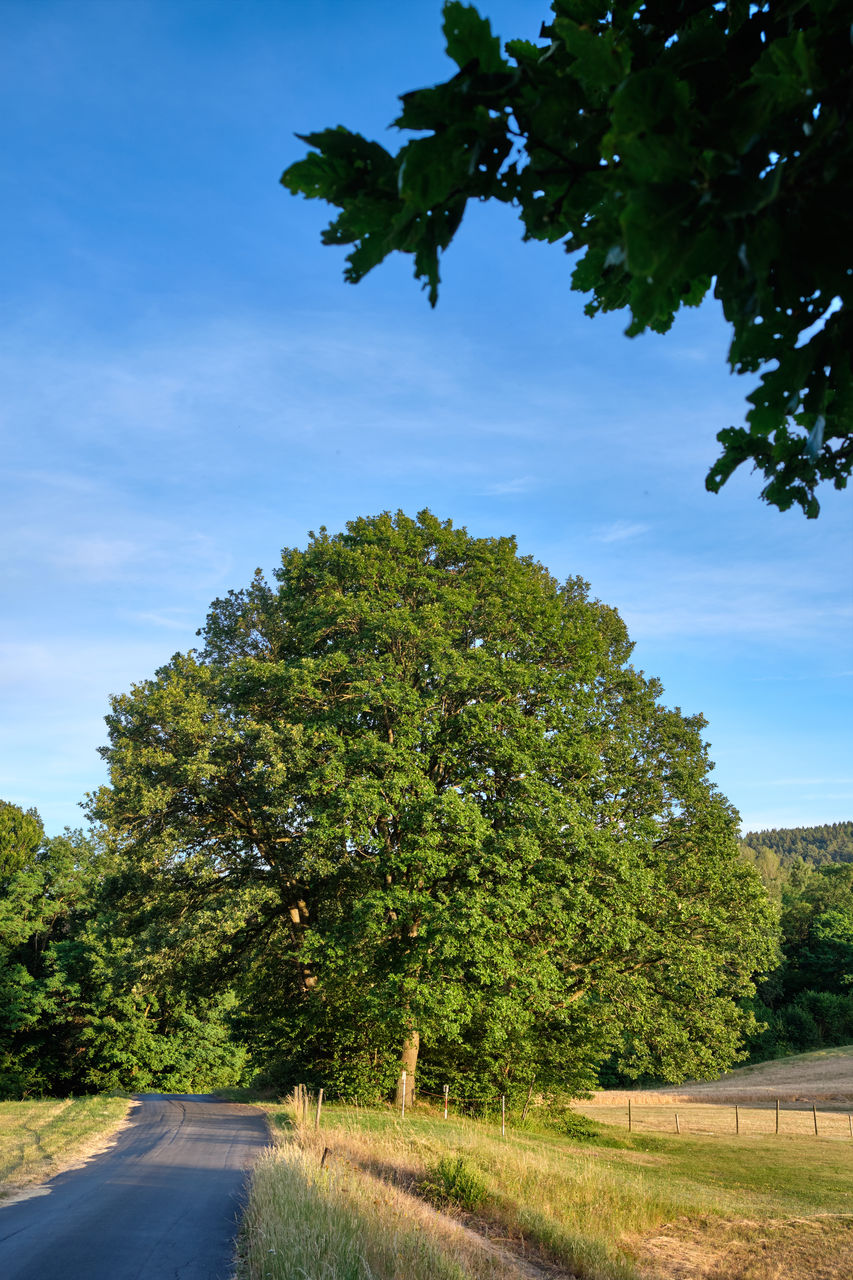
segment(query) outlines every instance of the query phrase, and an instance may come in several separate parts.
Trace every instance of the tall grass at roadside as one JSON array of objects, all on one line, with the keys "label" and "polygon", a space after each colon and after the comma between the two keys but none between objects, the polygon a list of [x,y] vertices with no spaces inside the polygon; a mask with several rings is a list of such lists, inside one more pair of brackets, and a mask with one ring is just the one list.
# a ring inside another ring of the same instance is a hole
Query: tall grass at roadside
[{"label": "tall grass at roadside", "polygon": [[276,1146],[255,1165],[247,1210],[242,1225],[239,1254],[240,1274],[247,1280],[290,1280],[307,1276],[312,1280],[517,1280],[520,1271],[503,1251],[440,1214],[402,1187],[372,1175],[330,1149],[291,1103],[285,1110],[276,1109],[273,1117]]},{"label": "tall grass at roadside", "polygon": [[747,1218],[754,1222],[811,1217],[818,1213],[848,1215],[853,1207],[853,1147],[836,1141],[787,1139],[755,1140],[618,1134],[606,1126],[597,1143],[578,1145],[549,1131],[509,1131],[505,1141],[495,1126],[465,1119],[447,1120],[425,1110],[412,1110],[403,1122],[392,1111],[331,1107],[324,1109],[321,1134],[315,1139],[311,1125],[304,1128],[304,1140],[318,1164],[324,1146],[330,1147],[330,1159],[416,1193],[430,1182],[429,1173],[440,1161],[459,1158],[484,1181],[485,1191],[474,1225],[498,1236],[524,1242],[545,1260],[589,1280],[625,1280],[635,1274],[635,1260],[643,1255],[642,1240],[667,1224],[735,1222]]},{"label": "tall grass at roadside", "polygon": [[124,1118],[130,1106],[128,1098],[91,1096],[77,1099],[46,1099],[18,1102],[0,1102],[0,1184],[15,1186],[52,1176],[67,1162],[86,1154],[87,1149],[106,1139]]}]

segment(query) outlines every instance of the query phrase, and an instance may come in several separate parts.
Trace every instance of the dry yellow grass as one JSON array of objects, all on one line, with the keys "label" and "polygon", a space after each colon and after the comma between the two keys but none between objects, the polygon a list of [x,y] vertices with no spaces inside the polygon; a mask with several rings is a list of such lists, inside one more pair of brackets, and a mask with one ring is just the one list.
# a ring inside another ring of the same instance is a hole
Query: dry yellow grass
[{"label": "dry yellow grass", "polygon": [[779,1132],[782,1136],[814,1138],[815,1110],[819,1136],[853,1140],[853,1046],[818,1051],[736,1069],[711,1082],[692,1082],[650,1090],[604,1090],[574,1105],[578,1112],[605,1123],[627,1128],[629,1100],[633,1130],[641,1132],[675,1133],[677,1113],[681,1133],[728,1136],[738,1132],[743,1138],[776,1134],[776,1099],[780,1103]]},{"label": "dry yellow grass", "polygon": [[[775,1135],[776,1116],[774,1106],[759,1107],[738,1105],[736,1113],[734,1104],[703,1104],[676,1098],[662,1102],[657,1094],[658,1101],[632,1099],[631,1120],[634,1132],[676,1133],[676,1115],[681,1134],[753,1137],[765,1137]],[[815,1117],[810,1107],[798,1108],[782,1105],[779,1114],[779,1133],[781,1137],[809,1139],[815,1137]],[[595,1102],[577,1102],[574,1109],[594,1120],[628,1130],[627,1101],[615,1103],[606,1102],[602,1099]],[[816,1112],[818,1136],[851,1142],[853,1122],[846,1112],[828,1111],[818,1108]],[[640,1095],[653,1100],[656,1095]]]},{"label": "dry yellow grass", "polygon": [[609,1090],[596,1092],[589,1101],[596,1106],[626,1105],[629,1096],[633,1103],[738,1103],[757,1105],[773,1105],[778,1097],[782,1103],[805,1105],[817,1104],[825,1110],[853,1110],[853,1045],[816,1051],[734,1069],[713,1081],[689,1082],[674,1086],[663,1086],[653,1090]]},{"label": "dry yellow grass", "polygon": [[665,1231],[637,1242],[635,1256],[640,1280],[807,1280],[848,1280],[853,1273],[853,1217],[846,1215],[825,1215],[816,1217],[758,1221],[746,1219],[723,1222],[674,1223]]},{"label": "dry yellow grass", "polygon": [[324,1134],[315,1136],[309,1127],[293,1127],[285,1134],[278,1130],[276,1147],[256,1165],[239,1245],[238,1266],[242,1280],[291,1280],[296,1276],[332,1280],[543,1280],[543,1272],[445,1214],[441,1214],[405,1189],[356,1165],[337,1145],[332,1155]]},{"label": "dry yellow grass", "polygon": [[[255,1244],[276,1226],[275,1254],[256,1249],[250,1280],[287,1280],[302,1273],[325,1280],[464,1280],[468,1277],[578,1277],[587,1280],[846,1280],[853,1276],[853,1148],[847,1111],[853,1112],[853,1047],[739,1069],[714,1082],[631,1093],[633,1132],[627,1135],[627,1092],[601,1094],[575,1108],[604,1124],[600,1140],[581,1147],[549,1130],[509,1130],[504,1141],[496,1125],[442,1116],[428,1107],[415,1107],[403,1123],[396,1112],[330,1107],[316,1136],[311,1123],[295,1126],[293,1110],[269,1108],[289,1135],[290,1151],[260,1174],[255,1193]],[[483,1208],[453,1224],[416,1198],[421,1178],[441,1155],[463,1156],[487,1184]],[[292,1232],[306,1222],[318,1248],[294,1269]],[[779,1137],[775,1135],[775,1098],[781,1101]],[[813,1101],[816,1105],[819,1136],[814,1135]]]},{"label": "dry yellow grass", "polygon": [[0,1196],[9,1194],[22,1186],[51,1177],[63,1169],[101,1150],[124,1121],[131,1106],[129,1099],[93,1096],[79,1099],[43,1100],[0,1103]]},{"label": "dry yellow grass", "polygon": [[[304,1189],[327,1148],[326,1170],[337,1169],[338,1192],[360,1214],[359,1232],[366,1232],[377,1257],[384,1256],[377,1238],[416,1222],[436,1253],[418,1255],[423,1270],[387,1270],[378,1262],[368,1271],[338,1269],[332,1260],[307,1272],[332,1280],[400,1279],[440,1280],[447,1275],[478,1276],[483,1265],[495,1276],[521,1274],[516,1268],[533,1266],[533,1274],[603,1280],[804,1280],[848,1280],[853,1273],[853,1141],[791,1137],[625,1134],[605,1129],[601,1143],[579,1146],[549,1131],[509,1131],[504,1141],[496,1125],[442,1118],[426,1108],[416,1108],[402,1124],[396,1113],[332,1107],[325,1111],[320,1134],[303,1128],[300,1156],[309,1172],[300,1174]],[[413,1197],[424,1171],[442,1154],[461,1155],[486,1179],[487,1200],[475,1216],[463,1215],[464,1224],[517,1254],[515,1260],[475,1253],[448,1254],[448,1240],[438,1219]],[[268,1274],[284,1280],[299,1273],[285,1269],[252,1272],[252,1280]],[[316,1183],[302,1199],[302,1214],[313,1215]],[[288,1112],[280,1107],[277,1119],[290,1129]],[[268,1230],[262,1211],[255,1229]],[[813,1271],[802,1269],[805,1257],[813,1259]],[[445,1271],[449,1260],[458,1271]]]}]

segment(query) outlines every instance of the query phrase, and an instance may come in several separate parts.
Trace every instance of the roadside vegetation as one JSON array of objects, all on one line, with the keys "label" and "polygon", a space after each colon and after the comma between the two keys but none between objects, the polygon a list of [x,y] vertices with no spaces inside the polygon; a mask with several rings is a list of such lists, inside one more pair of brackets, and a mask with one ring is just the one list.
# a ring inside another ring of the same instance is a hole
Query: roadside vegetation
[{"label": "roadside vegetation", "polygon": [[83,1098],[45,1099],[16,1102],[0,1102],[0,1197],[23,1185],[51,1177],[69,1164],[94,1152],[109,1138],[127,1114],[130,1104],[128,1099],[120,1097],[91,1096]]},{"label": "roadside vegetation", "polygon": [[712,1277],[728,1280],[780,1280],[801,1275],[806,1254],[811,1276],[833,1280],[853,1273],[853,1145],[835,1139],[682,1137],[623,1133],[587,1122],[588,1137],[580,1142],[534,1123],[501,1139],[499,1123],[467,1119],[442,1119],[440,1112],[418,1108],[401,1122],[396,1111],[335,1106],[324,1109],[320,1130],[298,1122],[291,1106],[267,1106],[278,1146],[257,1171],[244,1230],[245,1280],[280,1279],[304,1273],[330,1280],[442,1280],[448,1276],[574,1275],[589,1280],[632,1280],[637,1277]]}]

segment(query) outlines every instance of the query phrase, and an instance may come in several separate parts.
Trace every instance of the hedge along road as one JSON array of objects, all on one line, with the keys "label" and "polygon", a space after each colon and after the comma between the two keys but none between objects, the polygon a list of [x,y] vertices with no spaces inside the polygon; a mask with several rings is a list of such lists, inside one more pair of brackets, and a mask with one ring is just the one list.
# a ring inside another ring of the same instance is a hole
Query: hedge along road
[{"label": "hedge along road", "polygon": [[139,1098],[127,1127],[120,1131],[112,1148],[83,1167],[59,1175],[19,1199],[0,1204],[0,1277],[4,1280],[226,1280],[232,1273],[234,1238],[239,1222],[247,1169],[270,1140],[264,1117],[256,1110],[198,1095],[150,1095]]}]

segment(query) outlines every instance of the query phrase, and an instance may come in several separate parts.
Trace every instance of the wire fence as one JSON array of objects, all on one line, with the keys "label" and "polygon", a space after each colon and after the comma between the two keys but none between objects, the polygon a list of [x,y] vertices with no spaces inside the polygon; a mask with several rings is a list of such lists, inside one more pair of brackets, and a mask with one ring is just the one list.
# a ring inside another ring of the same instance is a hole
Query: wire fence
[{"label": "wire fence", "polygon": [[632,1132],[688,1134],[695,1136],[724,1136],[754,1138],[780,1137],[853,1139],[853,1115],[843,1108],[829,1109],[819,1107],[816,1102],[772,1100],[764,1104],[748,1103],[681,1102],[676,1106],[662,1102],[641,1104],[630,1100],[614,1105],[602,1099],[593,1103],[581,1102],[575,1105],[579,1113],[591,1119]]},{"label": "wire fence", "polygon": [[[636,1132],[702,1136],[766,1137],[771,1136],[841,1138],[853,1140],[853,1113],[842,1110],[818,1110],[817,1104],[802,1101],[785,1106],[780,1099],[763,1106],[708,1102],[682,1103],[675,1107],[660,1103],[636,1103],[629,1098],[618,1104],[576,1101],[569,1114]],[[430,1099],[437,1103],[445,1121],[460,1115],[468,1117],[478,1112],[486,1120],[499,1108],[501,1136],[505,1137],[508,1127],[523,1125],[531,1108],[533,1089],[532,1084],[523,1106],[508,1107],[506,1094],[453,1094],[447,1084],[440,1093],[415,1087],[404,1071],[399,1080],[397,1107],[402,1121],[415,1105],[415,1100]],[[294,1089],[293,1099],[298,1119],[308,1124],[313,1116],[315,1130],[320,1128],[324,1089],[313,1095],[301,1084]],[[550,1110],[537,1102],[536,1111]]]}]

